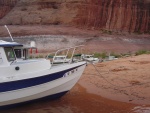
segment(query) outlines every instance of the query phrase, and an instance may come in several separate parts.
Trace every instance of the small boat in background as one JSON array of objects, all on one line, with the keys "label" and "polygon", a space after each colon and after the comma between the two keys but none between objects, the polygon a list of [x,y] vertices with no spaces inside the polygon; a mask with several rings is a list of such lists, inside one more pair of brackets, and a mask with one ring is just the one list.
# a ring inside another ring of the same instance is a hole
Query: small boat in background
[{"label": "small boat in background", "polygon": [[98,63],[100,60],[99,59],[94,57],[94,55],[92,55],[82,54],[81,57],[83,60],[87,61],[88,64],[89,62],[92,63]]}]

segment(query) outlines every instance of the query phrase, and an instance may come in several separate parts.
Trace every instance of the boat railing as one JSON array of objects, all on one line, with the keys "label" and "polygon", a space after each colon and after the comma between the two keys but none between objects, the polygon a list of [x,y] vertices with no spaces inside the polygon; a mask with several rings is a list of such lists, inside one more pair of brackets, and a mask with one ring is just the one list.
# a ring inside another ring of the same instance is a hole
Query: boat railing
[{"label": "boat railing", "polygon": [[71,63],[73,62],[73,58],[76,50],[79,48],[83,47],[85,45],[81,45],[77,46],[67,48],[61,49],[60,49],[55,52],[48,54],[46,58],[49,59],[49,55],[50,57],[53,53],[54,55],[52,58],[51,64],[53,65],[56,57],[60,55],[57,54],[64,51],[67,51],[63,60],[63,64],[64,64],[67,58],[67,56],[69,56],[70,49],[71,50],[73,50],[70,55],[71,55],[70,59],[68,63],[72,64]]}]

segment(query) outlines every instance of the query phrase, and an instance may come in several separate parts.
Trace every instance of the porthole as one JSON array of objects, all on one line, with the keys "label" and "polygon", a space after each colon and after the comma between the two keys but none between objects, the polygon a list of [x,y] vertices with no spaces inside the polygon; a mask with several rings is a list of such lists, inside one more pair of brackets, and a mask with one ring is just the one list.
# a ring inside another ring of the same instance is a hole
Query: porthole
[{"label": "porthole", "polygon": [[74,70],[70,71],[73,73],[74,73]]}]

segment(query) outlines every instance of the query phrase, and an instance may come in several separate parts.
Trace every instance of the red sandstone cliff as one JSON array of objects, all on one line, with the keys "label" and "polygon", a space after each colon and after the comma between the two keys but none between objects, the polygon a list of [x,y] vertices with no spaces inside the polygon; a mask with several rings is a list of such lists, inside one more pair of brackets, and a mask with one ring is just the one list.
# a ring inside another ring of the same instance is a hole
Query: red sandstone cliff
[{"label": "red sandstone cliff", "polygon": [[80,10],[75,21],[77,25],[81,25],[89,27],[99,28],[109,30],[124,31],[133,32],[137,32],[141,31],[144,32],[148,32],[150,29],[150,2],[149,2],[145,0],[90,0],[85,4],[80,6],[79,8]]},{"label": "red sandstone cliff", "polygon": [[61,24],[66,24],[83,27],[85,28],[100,29],[110,31],[114,31],[139,32],[150,32],[150,1],[148,0],[0,0],[0,23],[1,25],[8,24],[20,25],[21,24],[56,24],[54,25]]},{"label": "red sandstone cliff", "polygon": [[0,19],[4,17],[16,4],[18,0],[0,0]]}]

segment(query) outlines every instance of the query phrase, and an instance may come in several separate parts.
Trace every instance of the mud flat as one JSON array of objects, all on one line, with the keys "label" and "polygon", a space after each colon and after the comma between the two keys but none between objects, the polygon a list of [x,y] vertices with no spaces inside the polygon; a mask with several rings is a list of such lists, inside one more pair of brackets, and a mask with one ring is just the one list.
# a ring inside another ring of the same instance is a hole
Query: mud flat
[{"label": "mud flat", "polygon": [[[78,83],[64,96],[61,98],[57,100],[52,101],[46,100],[48,101],[40,101],[36,103],[33,103],[19,107],[11,109],[0,111],[2,113],[149,113],[150,111],[150,70],[149,72],[150,64],[150,55],[141,55],[139,56],[135,56],[131,57],[123,58],[117,60],[106,62],[96,64],[94,68],[91,64],[87,66],[85,71]],[[99,71],[99,75],[96,70],[95,72],[95,67]]]},{"label": "mud flat", "polygon": [[[25,44],[29,43],[31,41],[35,41],[37,46],[40,51],[43,51],[43,49],[47,51],[52,51],[56,49],[64,48],[77,45],[86,45],[86,48],[85,46],[87,52],[114,52],[120,53],[135,52],[139,50],[150,50],[150,35],[148,34],[142,34],[140,35],[136,34],[120,33],[116,33],[110,34],[104,33],[98,30],[95,30],[81,29],[70,26],[50,25],[21,25],[23,26],[17,25],[9,25],[8,27],[10,30],[15,41]],[[5,38],[9,36],[4,26],[0,26],[0,40],[6,40],[11,41],[10,38]]]}]

